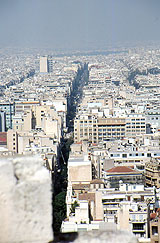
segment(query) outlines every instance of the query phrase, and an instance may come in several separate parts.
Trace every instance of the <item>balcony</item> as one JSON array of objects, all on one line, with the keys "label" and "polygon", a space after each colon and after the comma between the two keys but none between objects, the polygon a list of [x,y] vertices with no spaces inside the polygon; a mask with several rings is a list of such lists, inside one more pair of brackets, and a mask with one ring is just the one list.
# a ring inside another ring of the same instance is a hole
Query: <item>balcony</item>
[{"label": "balcony", "polygon": [[132,229],[132,232],[134,233],[138,232],[136,233],[144,233],[145,231],[145,229]]},{"label": "balcony", "polygon": [[133,223],[132,233],[133,231],[133,233],[138,232],[138,233],[141,232],[145,232],[146,230],[145,223],[139,222],[135,222],[137,223]]}]

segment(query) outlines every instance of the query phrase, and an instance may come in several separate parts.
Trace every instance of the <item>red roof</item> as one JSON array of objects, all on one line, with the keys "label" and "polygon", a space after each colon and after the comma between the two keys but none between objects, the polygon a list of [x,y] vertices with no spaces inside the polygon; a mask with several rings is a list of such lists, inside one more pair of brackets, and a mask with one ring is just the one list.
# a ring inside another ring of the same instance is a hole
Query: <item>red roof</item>
[{"label": "red roof", "polygon": [[156,213],[151,213],[150,215],[150,219],[155,219],[157,215]]},{"label": "red roof", "polygon": [[7,132],[0,132],[0,143],[7,144]]},{"label": "red roof", "polygon": [[114,167],[106,171],[106,172],[111,173],[137,173],[137,171],[125,166],[116,166],[118,167]]},{"label": "red roof", "polygon": [[84,194],[79,194],[79,200],[86,200],[91,201],[95,201],[95,193],[82,193]]}]

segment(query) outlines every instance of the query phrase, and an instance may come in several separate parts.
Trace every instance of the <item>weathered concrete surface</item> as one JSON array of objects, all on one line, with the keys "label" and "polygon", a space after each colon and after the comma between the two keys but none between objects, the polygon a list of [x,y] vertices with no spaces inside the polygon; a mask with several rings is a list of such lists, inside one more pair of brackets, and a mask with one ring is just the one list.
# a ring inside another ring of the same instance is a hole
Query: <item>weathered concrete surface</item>
[{"label": "weathered concrete surface", "polygon": [[0,158],[0,242],[6,243],[21,242],[21,243],[26,242],[31,243],[37,242],[44,243],[53,240],[52,227],[52,208],[51,179],[49,173],[46,168],[42,167],[42,161],[39,157],[35,156],[18,156],[20,157],[6,158]]},{"label": "weathered concrete surface", "polygon": [[125,231],[111,230],[108,230],[104,231],[95,231],[85,232],[78,233],[78,237],[77,238],[74,242],[75,243],[136,243],[138,242],[136,238],[136,237]]}]

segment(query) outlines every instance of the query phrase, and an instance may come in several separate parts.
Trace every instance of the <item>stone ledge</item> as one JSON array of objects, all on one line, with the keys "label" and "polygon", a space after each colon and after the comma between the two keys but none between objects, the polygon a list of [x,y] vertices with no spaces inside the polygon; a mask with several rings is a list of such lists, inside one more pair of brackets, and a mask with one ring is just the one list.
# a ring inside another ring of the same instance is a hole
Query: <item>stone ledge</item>
[{"label": "stone ledge", "polygon": [[138,243],[138,241],[136,237],[132,234],[126,231],[114,230],[107,230],[106,228],[106,231],[97,231],[82,232],[76,233],[78,232],[68,233],[62,233],[55,235],[53,243],[71,243],[69,242],[78,243]]},{"label": "stone ledge", "polygon": [[32,242],[47,243],[48,241],[53,239],[52,226],[52,203],[51,182],[51,178],[46,168],[42,164],[43,162],[41,158],[37,156],[17,156],[13,157],[8,157],[4,158],[0,157],[0,226],[0,242],[5,242],[10,243],[15,242],[19,243],[28,242]]}]

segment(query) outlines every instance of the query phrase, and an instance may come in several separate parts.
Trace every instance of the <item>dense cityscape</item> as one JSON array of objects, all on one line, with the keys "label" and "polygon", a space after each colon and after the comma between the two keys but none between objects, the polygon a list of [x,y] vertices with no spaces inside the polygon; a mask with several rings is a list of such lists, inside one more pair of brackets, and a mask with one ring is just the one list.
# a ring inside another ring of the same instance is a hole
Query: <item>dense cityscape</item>
[{"label": "dense cityscape", "polygon": [[[160,48],[150,47],[134,47],[106,52],[78,54],[77,53],[56,55],[54,54],[42,55],[35,52],[16,51],[12,53],[6,50],[0,50],[0,162],[1,200],[0,211],[9,213],[12,219],[6,230],[3,223],[7,224],[6,214],[2,215],[2,220],[0,224],[5,242],[12,242],[13,236],[16,242],[28,236],[16,234],[18,225],[23,230],[27,226],[38,241],[46,242],[52,239],[53,230],[56,233],[81,232],[108,229],[125,231],[132,235],[139,242],[160,242],[160,235],[159,231],[160,223],[159,211],[160,205],[160,105]],[[13,200],[11,207],[6,204],[6,200]],[[9,180],[6,187],[2,186]],[[11,231],[10,237],[6,232]],[[22,220],[27,221],[21,225]],[[37,231],[34,235],[33,228]],[[11,163],[13,172],[11,174]],[[34,210],[35,204],[37,212]]]}]

